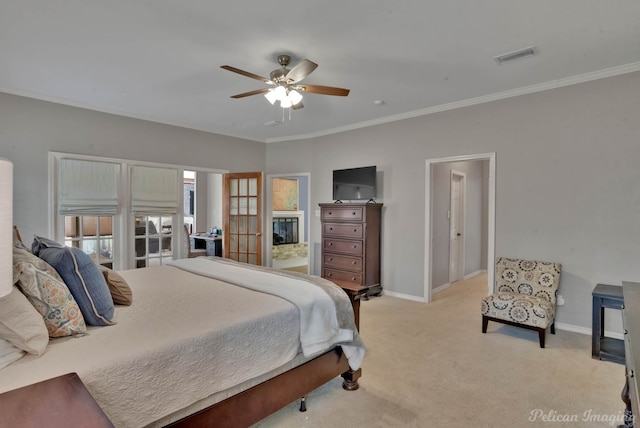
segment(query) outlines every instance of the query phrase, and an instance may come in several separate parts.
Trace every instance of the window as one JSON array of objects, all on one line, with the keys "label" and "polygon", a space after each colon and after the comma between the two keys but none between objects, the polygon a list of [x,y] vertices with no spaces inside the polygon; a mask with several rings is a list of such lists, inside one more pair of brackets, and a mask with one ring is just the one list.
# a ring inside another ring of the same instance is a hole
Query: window
[{"label": "window", "polygon": [[92,257],[96,263],[112,268],[114,256],[113,247],[113,216],[64,216],[64,241],[65,245],[79,248]]},{"label": "window", "polygon": [[135,222],[134,226],[135,230],[134,242],[135,254],[135,264],[136,268],[162,265],[173,259],[172,242],[172,216],[152,215],[139,215],[135,217]]},{"label": "window", "polygon": [[[50,208],[51,215],[50,230],[52,238],[67,245],[82,249],[98,263],[118,270],[166,264],[171,259],[185,256],[182,245],[175,244],[176,236],[183,236],[183,223],[195,224],[196,172],[194,168],[185,169],[181,166],[65,153],[49,152]],[[201,204],[203,216],[210,225],[219,225],[221,220],[221,191],[213,194],[213,189],[221,188],[221,177],[218,187],[204,187]],[[219,172],[202,169],[197,171],[219,176]],[[215,214],[208,201],[217,201]]]}]

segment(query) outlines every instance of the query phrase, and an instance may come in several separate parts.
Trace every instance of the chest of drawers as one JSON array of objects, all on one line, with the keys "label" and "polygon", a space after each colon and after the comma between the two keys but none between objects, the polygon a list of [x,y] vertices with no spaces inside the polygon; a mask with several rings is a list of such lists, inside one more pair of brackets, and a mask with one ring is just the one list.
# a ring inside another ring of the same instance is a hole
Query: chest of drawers
[{"label": "chest of drawers", "polygon": [[380,248],[382,204],[374,203],[361,204],[333,203],[319,204],[321,209],[322,241],[322,268],[321,276],[328,279],[348,282],[369,287],[369,294],[379,294],[382,290],[381,279]]}]

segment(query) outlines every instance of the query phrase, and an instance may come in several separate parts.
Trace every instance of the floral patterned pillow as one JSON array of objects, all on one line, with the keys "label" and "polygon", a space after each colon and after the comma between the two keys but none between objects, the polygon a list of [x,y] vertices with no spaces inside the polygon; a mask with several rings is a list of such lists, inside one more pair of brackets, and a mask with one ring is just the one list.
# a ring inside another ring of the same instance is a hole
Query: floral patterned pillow
[{"label": "floral patterned pillow", "polygon": [[57,337],[86,334],[86,325],[82,314],[76,302],[67,287],[53,267],[26,250],[13,247],[14,271],[14,280],[31,303],[36,309],[42,315],[50,337]]}]

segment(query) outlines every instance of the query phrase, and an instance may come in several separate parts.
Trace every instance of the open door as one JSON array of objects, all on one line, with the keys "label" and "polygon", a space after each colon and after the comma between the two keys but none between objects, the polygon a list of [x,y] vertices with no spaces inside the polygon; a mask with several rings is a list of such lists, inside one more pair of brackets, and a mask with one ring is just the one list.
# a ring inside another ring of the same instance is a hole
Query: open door
[{"label": "open door", "polygon": [[224,175],[223,198],[223,235],[224,241],[223,249],[225,258],[256,265],[262,265],[262,172],[249,172],[247,173],[228,173]]}]

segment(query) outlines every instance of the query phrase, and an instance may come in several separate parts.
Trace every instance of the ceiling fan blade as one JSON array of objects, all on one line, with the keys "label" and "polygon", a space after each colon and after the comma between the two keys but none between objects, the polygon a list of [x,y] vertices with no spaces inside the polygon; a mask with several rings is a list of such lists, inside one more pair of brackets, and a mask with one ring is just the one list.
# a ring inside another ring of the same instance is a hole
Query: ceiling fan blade
[{"label": "ceiling fan blade", "polygon": [[231,98],[235,98],[236,99],[254,95],[261,94],[268,92],[271,88],[262,88],[264,89],[260,89],[238,94],[231,96]]},{"label": "ceiling fan blade", "polygon": [[318,85],[298,85],[297,89],[305,92],[319,94],[338,96],[347,96],[351,90],[347,89],[334,87]]},{"label": "ceiling fan blade", "polygon": [[291,84],[299,82],[315,70],[319,66],[310,60],[304,59],[289,71],[285,77],[287,82]]},{"label": "ceiling fan blade", "polygon": [[293,111],[294,110],[297,110],[303,108],[304,106],[301,100],[299,103],[292,106]]},{"label": "ceiling fan blade", "polygon": [[240,69],[227,65],[222,65],[221,68],[244,76],[258,80],[265,82],[269,82],[270,81],[266,78],[260,76]]}]

